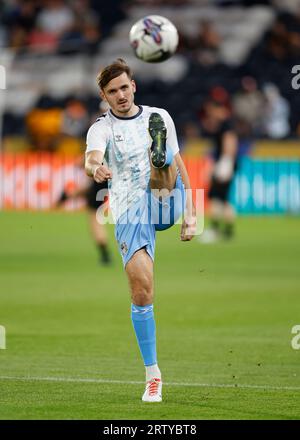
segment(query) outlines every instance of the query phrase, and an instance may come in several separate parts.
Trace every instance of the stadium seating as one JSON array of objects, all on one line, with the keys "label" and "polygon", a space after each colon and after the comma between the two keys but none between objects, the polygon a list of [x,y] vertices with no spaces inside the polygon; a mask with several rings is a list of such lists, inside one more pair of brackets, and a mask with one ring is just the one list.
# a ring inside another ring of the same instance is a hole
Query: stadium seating
[{"label": "stadium seating", "polygon": [[[121,13],[121,2],[115,1],[118,6],[118,14],[113,18],[107,9],[102,10],[97,2],[91,2],[92,8],[103,17],[110,16],[104,35],[96,53],[77,53],[72,55],[35,53],[20,53],[16,55],[9,49],[2,50],[0,56],[0,64],[4,65],[9,73],[8,86],[2,111],[4,115],[3,134],[10,135],[14,122],[24,117],[38,103],[40,96],[45,94],[56,103],[58,99],[63,106],[65,97],[72,95],[84,97],[92,116],[98,109],[98,93],[95,77],[101,67],[116,57],[122,55],[132,66],[138,80],[137,100],[146,104],[166,107],[173,115],[181,135],[186,121],[197,121],[199,110],[210,89],[217,85],[222,85],[232,96],[239,90],[241,77],[246,74],[257,78],[259,88],[267,82],[272,82],[278,86],[281,93],[291,104],[291,136],[295,136],[298,130],[300,97],[290,87],[291,78],[285,72],[290,69],[289,60],[285,63],[278,62],[268,51],[268,37],[276,20],[281,17],[280,12],[270,4],[245,7],[243,2],[229,2],[230,6],[214,6],[210,1],[191,0],[172,7],[169,2],[159,6],[160,14],[168,16],[177,26],[181,34],[194,38],[199,29],[199,23],[209,21],[221,39],[215,62],[209,64],[201,62],[193,52],[183,46],[179,47],[178,53],[165,63],[150,66],[135,59],[128,42],[128,29],[139,17],[156,12],[155,7],[141,5],[138,1],[126,9],[126,15]],[[0,24],[0,43],[4,44],[7,28]],[[227,2],[217,2],[221,5]],[[24,127],[24,123],[17,126]]]}]

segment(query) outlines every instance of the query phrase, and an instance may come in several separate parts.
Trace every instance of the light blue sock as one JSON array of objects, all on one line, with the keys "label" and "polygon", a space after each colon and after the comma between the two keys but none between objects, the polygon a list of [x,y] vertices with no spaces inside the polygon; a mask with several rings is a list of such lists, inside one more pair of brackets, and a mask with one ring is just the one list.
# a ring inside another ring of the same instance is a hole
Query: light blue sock
[{"label": "light blue sock", "polygon": [[153,308],[153,304],[145,306],[139,306],[132,304],[131,307],[131,317],[140,350],[144,361],[144,365],[147,366],[153,365],[157,363],[156,348],[156,331]]}]

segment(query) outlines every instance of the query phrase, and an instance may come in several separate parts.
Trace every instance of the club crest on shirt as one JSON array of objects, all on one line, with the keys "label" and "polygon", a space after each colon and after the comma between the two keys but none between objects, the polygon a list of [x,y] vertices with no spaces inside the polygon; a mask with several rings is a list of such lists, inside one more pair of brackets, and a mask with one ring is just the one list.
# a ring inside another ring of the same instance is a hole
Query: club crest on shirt
[{"label": "club crest on shirt", "polygon": [[114,137],[116,142],[119,142],[124,141],[124,137],[123,136],[119,134],[115,134],[115,136]]},{"label": "club crest on shirt", "polygon": [[121,249],[122,254],[124,255],[128,252],[128,248],[126,242],[122,242],[120,247]]}]

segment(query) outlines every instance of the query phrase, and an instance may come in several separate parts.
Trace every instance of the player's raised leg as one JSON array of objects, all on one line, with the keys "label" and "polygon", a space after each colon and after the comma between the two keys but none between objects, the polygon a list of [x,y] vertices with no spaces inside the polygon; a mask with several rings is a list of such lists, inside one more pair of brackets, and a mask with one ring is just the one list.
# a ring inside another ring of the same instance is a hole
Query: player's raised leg
[{"label": "player's raised leg", "polygon": [[[148,128],[152,141],[150,148],[150,163],[151,167],[150,176],[150,187],[155,198],[167,198],[171,196],[165,205],[169,211],[170,223],[156,225],[156,230],[162,230],[166,229],[176,222],[180,215],[184,214],[181,231],[181,240],[186,241],[191,240],[196,231],[196,214],[193,202],[189,178],[184,164],[178,151],[178,145],[174,123],[169,120],[169,125],[170,133],[168,133],[164,117],[160,114],[155,112],[150,115]],[[172,207],[172,202],[172,198],[174,203],[173,218],[171,220]],[[165,217],[159,207],[159,216]],[[176,188],[176,192],[172,191]]]},{"label": "player's raised leg", "polygon": [[175,185],[177,175],[177,171],[171,147],[167,146],[167,129],[162,116],[158,113],[151,113],[149,120],[149,131],[152,141],[150,148],[150,163],[151,167],[150,184],[151,189],[166,189],[167,191],[171,191]]},{"label": "player's raised leg", "polygon": [[162,384],[161,373],[157,364],[156,339],[156,330],[153,307],[153,262],[151,258],[148,254],[145,249],[140,249],[134,254],[125,267],[129,282],[132,302],[131,309],[131,316],[134,329],[140,350],[144,363],[146,371],[146,388],[142,398],[144,402],[162,402]]}]

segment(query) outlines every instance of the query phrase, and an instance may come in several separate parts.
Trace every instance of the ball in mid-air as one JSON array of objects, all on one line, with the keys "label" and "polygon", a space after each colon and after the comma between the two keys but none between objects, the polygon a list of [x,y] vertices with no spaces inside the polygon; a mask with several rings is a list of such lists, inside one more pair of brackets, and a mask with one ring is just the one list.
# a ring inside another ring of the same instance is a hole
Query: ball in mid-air
[{"label": "ball in mid-air", "polygon": [[150,15],[139,20],[131,28],[129,36],[130,42],[136,56],[143,61],[151,63],[155,63],[164,61],[171,57],[175,52],[177,48],[179,39],[177,29],[171,21],[164,17],[156,15]]}]

